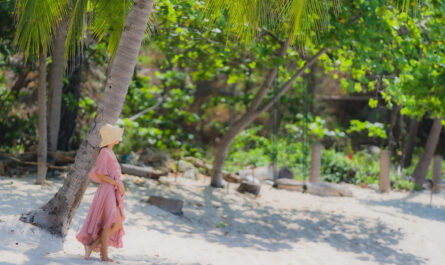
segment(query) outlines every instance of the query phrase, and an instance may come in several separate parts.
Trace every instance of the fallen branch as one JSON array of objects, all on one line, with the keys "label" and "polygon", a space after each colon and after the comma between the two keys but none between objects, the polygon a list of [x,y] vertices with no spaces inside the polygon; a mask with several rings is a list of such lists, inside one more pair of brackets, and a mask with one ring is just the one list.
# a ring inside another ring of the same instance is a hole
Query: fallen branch
[{"label": "fallen branch", "polygon": [[[13,161],[23,164],[32,165],[36,165],[37,167],[38,163],[36,162],[28,161],[24,161],[7,154],[1,153],[0,152],[0,156],[6,157],[7,158]],[[49,168],[64,170],[66,170],[70,168],[70,166],[58,166],[52,165],[48,163],[46,163],[46,166]]]}]

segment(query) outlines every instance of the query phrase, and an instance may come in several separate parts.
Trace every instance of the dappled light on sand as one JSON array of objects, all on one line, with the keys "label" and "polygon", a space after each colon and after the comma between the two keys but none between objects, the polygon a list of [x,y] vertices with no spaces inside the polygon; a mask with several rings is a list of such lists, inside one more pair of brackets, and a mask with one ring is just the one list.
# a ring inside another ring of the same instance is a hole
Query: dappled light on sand
[{"label": "dappled light on sand", "polygon": [[[354,197],[321,197],[299,192],[274,189],[263,184],[261,197],[237,193],[235,184],[228,189],[214,189],[208,186],[209,179],[199,181],[181,178],[162,178],[161,183],[126,175],[123,180],[127,188],[125,205],[128,217],[125,223],[126,235],[123,239],[124,249],[110,249],[113,258],[124,264],[225,264],[229,259],[231,264],[425,264],[442,264],[445,254],[436,247],[445,244],[445,232],[442,228],[445,224],[445,194],[435,195],[431,206],[429,193],[423,192],[414,194],[399,192],[380,194],[372,190],[347,185],[354,193]],[[18,221],[19,214],[30,208],[36,208],[46,201],[63,183],[59,180],[50,181],[50,185],[42,187],[33,185],[31,177],[17,178],[0,177],[0,238],[3,244],[0,248],[0,264],[28,264],[38,257],[40,264],[101,264],[97,253],[93,253],[89,261],[82,261],[83,249],[74,237],[86,215],[95,190],[94,185],[90,185],[75,217],[68,235],[64,241],[36,227]],[[149,195],[180,199],[184,201],[183,216],[173,215],[145,202]],[[419,241],[424,247],[418,249]]]}]

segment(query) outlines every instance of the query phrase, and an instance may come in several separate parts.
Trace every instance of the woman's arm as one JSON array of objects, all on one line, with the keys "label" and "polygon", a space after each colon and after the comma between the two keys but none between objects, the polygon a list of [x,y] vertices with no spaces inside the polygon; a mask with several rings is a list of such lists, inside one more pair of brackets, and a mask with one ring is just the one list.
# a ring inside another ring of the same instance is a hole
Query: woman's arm
[{"label": "woman's arm", "polygon": [[101,174],[97,174],[97,175],[101,181],[106,182],[115,186],[118,186],[119,184],[119,183],[113,180],[106,175]]}]

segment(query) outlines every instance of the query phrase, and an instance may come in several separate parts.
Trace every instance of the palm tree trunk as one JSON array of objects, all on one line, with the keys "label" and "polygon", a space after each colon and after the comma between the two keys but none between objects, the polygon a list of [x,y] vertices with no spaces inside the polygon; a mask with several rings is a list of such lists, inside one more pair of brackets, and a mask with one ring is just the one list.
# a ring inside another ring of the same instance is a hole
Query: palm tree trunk
[{"label": "palm tree trunk", "polygon": [[67,64],[70,65],[74,65],[74,69],[69,75],[68,80],[69,82],[63,88],[63,94],[71,94],[74,100],[73,105],[62,105],[61,110],[61,115],[60,124],[57,147],[58,150],[63,150],[68,151],[79,148],[79,144],[73,142],[74,136],[75,134],[76,122],[79,106],[78,102],[79,102],[81,94],[80,86],[81,86],[82,59],[81,55],[76,55],[73,62]]},{"label": "palm tree trunk", "polygon": [[21,216],[20,220],[30,223],[43,228],[54,234],[61,236],[65,236],[70,226],[73,217],[80,203],[84,193],[89,183],[88,174],[95,162],[98,154],[98,145],[100,141],[99,129],[106,123],[115,124],[121,111],[133,73],[142,40],[148,20],[152,10],[153,0],[136,0],[128,15],[125,28],[120,39],[119,46],[113,61],[110,74],[107,80],[104,94],[98,105],[98,109],[87,134],[76,155],[74,164],[70,170],[64,184],[54,196],[47,204],[36,210],[31,211]]},{"label": "palm tree trunk", "polygon": [[36,184],[44,184],[47,170],[46,164],[47,154],[47,129],[46,122],[47,124],[46,101],[46,81],[47,67],[46,62],[47,58],[46,53],[46,49],[43,48],[39,56],[39,66],[38,89],[38,150],[37,154],[38,172],[37,177]]},{"label": "palm tree trunk", "polygon": [[414,179],[415,184],[422,186],[425,180],[431,161],[436,149],[439,139],[442,127],[442,118],[434,118],[433,125],[429,133],[425,147],[425,149],[412,175]]},{"label": "palm tree trunk", "polygon": [[49,150],[48,161],[49,164],[54,164],[55,160],[55,156],[53,154],[57,151],[58,136],[60,124],[61,105],[63,84],[64,65],[65,43],[67,32],[67,21],[65,20],[61,22],[54,39],[54,47],[52,57],[52,62],[50,68],[50,76],[48,84],[49,89],[48,124],[48,152]]}]

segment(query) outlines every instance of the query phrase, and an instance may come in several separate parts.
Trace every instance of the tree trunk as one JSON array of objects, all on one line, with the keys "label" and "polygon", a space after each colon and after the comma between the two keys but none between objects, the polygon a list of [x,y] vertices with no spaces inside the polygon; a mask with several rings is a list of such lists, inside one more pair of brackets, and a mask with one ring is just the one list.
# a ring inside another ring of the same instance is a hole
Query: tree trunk
[{"label": "tree trunk", "polygon": [[39,59],[39,66],[38,89],[38,148],[37,160],[38,164],[38,172],[37,177],[36,184],[44,184],[47,170],[46,164],[47,154],[47,129],[46,122],[47,124],[46,95],[46,81],[47,67],[46,62],[47,58],[46,53],[46,49],[43,48],[40,54]]},{"label": "tree trunk", "polygon": [[[235,121],[221,141],[218,145],[215,151],[215,158],[213,164],[212,176],[210,185],[213,187],[222,188],[222,172],[224,163],[231,144],[239,132],[246,128],[253,120],[273,106],[274,100],[270,100],[260,107],[260,105],[271,86],[278,73],[277,67],[274,67],[268,75],[266,79],[256,95],[252,103],[242,117]],[[317,61],[319,57],[327,51],[327,49],[323,48],[315,55],[307,61],[305,65],[298,70],[279,90],[275,98],[277,100],[290,89],[295,80],[302,75],[307,68],[312,66]],[[286,53],[290,41],[289,39],[281,46],[280,55],[283,57]]]},{"label": "tree trunk", "polygon": [[434,118],[433,124],[426,142],[425,149],[412,175],[414,179],[415,184],[422,186],[425,180],[432,158],[435,152],[441,131],[442,127],[442,118]]},{"label": "tree trunk", "polygon": [[128,89],[130,83],[144,33],[153,5],[153,0],[136,0],[128,15],[125,27],[122,34],[116,54],[114,58],[109,76],[107,80],[104,94],[98,105],[98,109],[87,134],[76,155],[74,164],[69,172],[67,177],[63,185],[50,201],[39,209],[28,212],[20,217],[21,221],[27,222],[43,228],[54,234],[64,237],[67,233],[74,215],[80,203],[84,193],[89,183],[88,174],[95,162],[98,154],[98,145],[100,141],[99,129],[106,123],[115,124],[121,111]]},{"label": "tree trunk", "polygon": [[48,155],[48,164],[54,164],[55,160],[55,156],[50,152],[55,152],[57,149],[58,137],[60,124],[62,92],[63,84],[64,66],[65,44],[67,29],[67,23],[65,19],[60,24],[54,39],[54,45],[52,57],[52,62],[50,68],[48,87],[49,87],[48,122],[48,149],[50,153]]},{"label": "tree trunk", "polygon": [[75,136],[76,121],[79,107],[78,103],[80,99],[81,93],[80,84],[81,86],[81,81],[82,59],[81,55],[76,55],[74,61],[74,70],[70,73],[68,78],[69,82],[63,89],[63,94],[71,94],[74,99],[73,105],[62,105],[61,110],[61,115],[59,131],[57,149],[62,150],[69,151],[78,149],[79,148],[78,144],[73,142],[74,134]]},{"label": "tree trunk", "polygon": [[407,141],[406,140],[402,156],[402,168],[406,168],[410,166],[412,161],[412,158],[415,146],[415,141],[417,134],[419,126],[419,121],[415,119],[412,119],[410,123]]},{"label": "tree trunk", "polygon": [[434,155],[433,172],[433,179],[432,184],[433,182],[432,192],[435,193],[439,193],[440,191],[440,187],[442,175],[442,156],[438,155],[436,155],[435,157]]},{"label": "tree trunk", "polygon": [[395,138],[394,132],[397,122],[399,114],[400,109],[401,108],[395,105],[394,106],[390,112],[390,125],[388,133],[388,150],[390,154],[390,158],[391,157],[395,154],[395,152],[397,145],[396,136]]},{"label": "tree trunk", "polygon": [[223,187],[222,183],[223,175],[223,168],[226,157],[230,147],[233,141],[238,134],[244,129],[258,116],[253,113],[248,114],[246,113],[241,119],[237,121],[231,126],[226,134],[218,145],[216,149],[215,158],[213,164],[212,170],[211,185],[213,187],[219,188]]},{"label": "tree trunk", "polygon": [[310,172],[309,181],[312,182],[319,182],[320,180],[321,157],[322,151],[322,144],[320,143],[314,143],[312,146],[312,151],[310,167]]},{"label": "tree trunk", "polygon": [[380,192],[389,192],[390,190],[390,162],[391,154],[389,150],[382,150],[380,154],[380,173],[379,188]]}]

